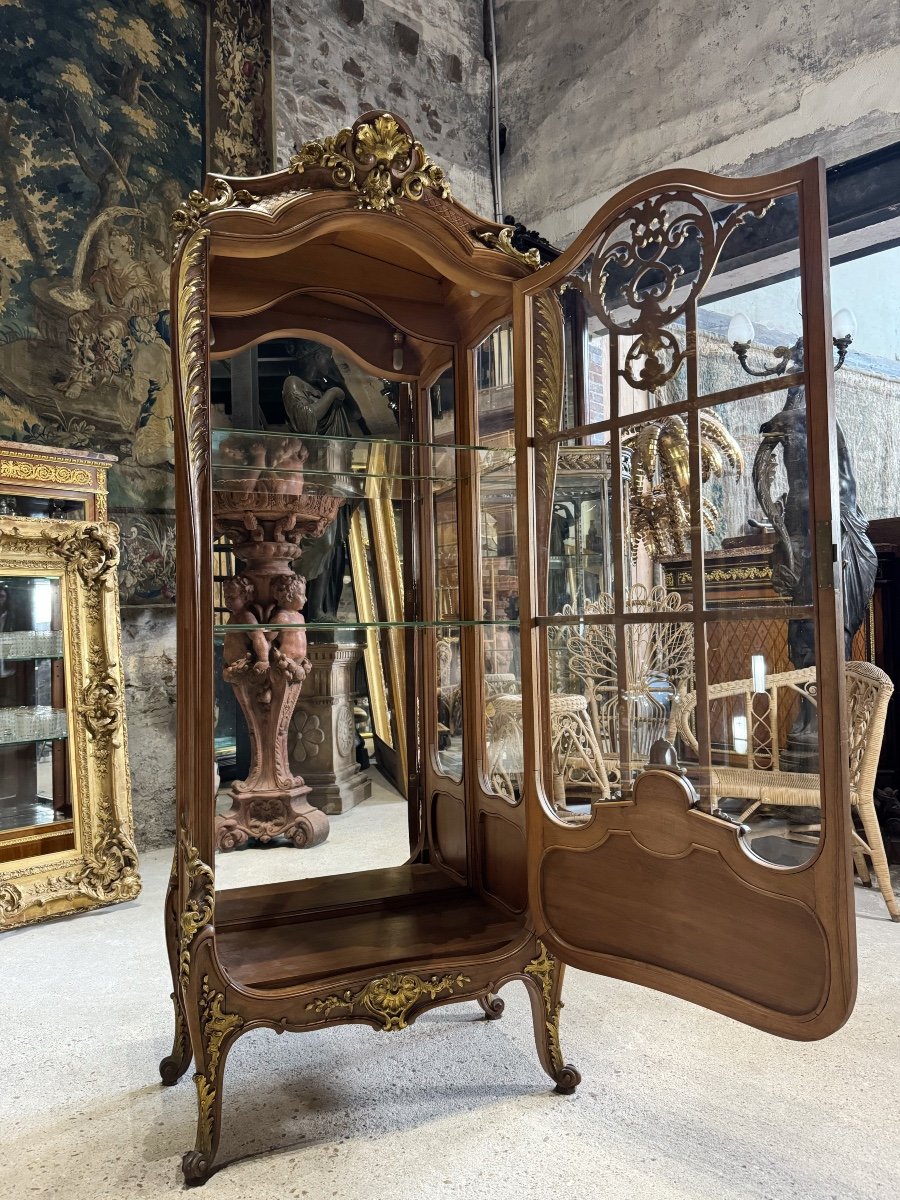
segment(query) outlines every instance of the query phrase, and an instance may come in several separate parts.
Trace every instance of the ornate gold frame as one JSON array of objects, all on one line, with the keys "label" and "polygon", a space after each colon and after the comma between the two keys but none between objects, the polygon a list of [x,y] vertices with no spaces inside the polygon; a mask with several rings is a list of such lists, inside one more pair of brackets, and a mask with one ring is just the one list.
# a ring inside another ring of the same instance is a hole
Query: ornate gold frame
[{"label": "ornate gold frame", "polygon": [[72,790],[75,848],[33,856],[0,866],[0,930],[76,911],[133,899],[141,888],[133,836],[117,593],[118,528],[110,523],[4,518],[0,520],[0,574],[51,577],[60,579],[67,711],[69,732],[69,767]]}]

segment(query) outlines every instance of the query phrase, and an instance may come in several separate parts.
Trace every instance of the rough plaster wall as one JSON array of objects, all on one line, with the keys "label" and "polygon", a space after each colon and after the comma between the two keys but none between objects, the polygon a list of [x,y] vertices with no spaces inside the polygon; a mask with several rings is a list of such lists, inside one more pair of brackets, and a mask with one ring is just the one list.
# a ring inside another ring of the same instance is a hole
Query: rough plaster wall
[{"label": "rough plaster wall", "polygon": [[168,608],[130,607],[122,609],[122,661],[125,689],[129,761],[136,840],[140,851],[173,843],[175,839],[175,760],[176,690],[175,686],[176,626],[174,610]]},{"label": "rough plaster wall", "polygon": [[728,174],[757,174],[818,153],[832,164],[891,143],[900,136],[900,6],[896,0],[854,0],[853,5],[816,0],[778,5],[766,0],[605,0],[590,5],[568,0],[497,0],[501,117],[509,129],[508,147],[502,159],[504,208],[561,245],[571,239],[610,193],[642,174],[677,163]]},{"label": "rough plaster wall", "polygon": [[277,165],[283,167],[300,142],[336,132],[368,109],[389,109],[407,121],[435,160],[448,171],[455,198],[482,214],[492,215],[488,147],[489,125],[489,69],[483,54],[482,0],[406,0],[395,7],[380,0],[273,0],[274,67]]}]

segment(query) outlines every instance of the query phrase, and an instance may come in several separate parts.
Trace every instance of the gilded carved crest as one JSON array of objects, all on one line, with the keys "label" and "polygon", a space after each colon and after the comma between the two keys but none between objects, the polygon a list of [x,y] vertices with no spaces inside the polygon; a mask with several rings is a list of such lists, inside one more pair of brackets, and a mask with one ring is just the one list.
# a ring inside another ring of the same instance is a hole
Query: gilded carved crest
[{"label": "gilded carved crest", "polygon": [[331,186],[356,192],[358,208],[376,211],[396,211],[397,200],[419,201],[428,189],[449,200],[451,193],[444,171],[431,160],[421,143],[413,137],[406,125],[390,113],[366,113],[350,127],[342,129],[336,135],[304,143],[289,162],[289,171],[296,174],[310,174],[320,170],[329,172]]}]

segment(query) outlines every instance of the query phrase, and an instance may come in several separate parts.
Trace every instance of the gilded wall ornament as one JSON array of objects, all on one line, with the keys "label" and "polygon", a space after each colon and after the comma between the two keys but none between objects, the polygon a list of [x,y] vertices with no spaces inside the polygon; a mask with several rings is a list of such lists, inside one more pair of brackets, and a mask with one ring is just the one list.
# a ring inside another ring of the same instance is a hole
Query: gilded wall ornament
[{"label": "gilded wall ornament", "polygon": [[87,524],[72,522],[73,528],[59,532],[47,531],[44,537],[56,547],[60,557],[74,564],[85,583],[89,586],[100,585],[106,587],[119,562],[119,552],[116,528],[99,524]]},{"label": "gilded wall ornament", "polygon": [[94,480],[91,472],[82,468],[75,468],[64,465],[38,462],[25,462],[6,459],[0,459],[0,479],[84,487],[92,487]]},{"label": "gilded wall ornament", "polygon": [[377,211],[396,211],[397,200],[419,201],[429,189],[448,201],[452,197],[444,171],[429,158],[421,142],[413,138],[407,126],[390,113],[367,113],[360,117],[351,128],[344,128],[333,136],[305,143],[289,161],[288,170],[297,175],[321,170],[329,171],[332,186],[355,191],[359,209]]},{"label": "gilded wall ornament", "polygon": [[346,1009],[350,1014],[357,1005],[380,1021],[383,1031],[401,1030],[407,1027],[407,1016],[415,1004],[424,996],[435,999],[440,995],[463,989],[472,979],[461,974],[436,976],[426,979],[411,973],[391,973],[374,979],[355,992],[349,989],[339,995],[335,994],[308,1004],[306,1009],[329,1017],[335,1010]]}]

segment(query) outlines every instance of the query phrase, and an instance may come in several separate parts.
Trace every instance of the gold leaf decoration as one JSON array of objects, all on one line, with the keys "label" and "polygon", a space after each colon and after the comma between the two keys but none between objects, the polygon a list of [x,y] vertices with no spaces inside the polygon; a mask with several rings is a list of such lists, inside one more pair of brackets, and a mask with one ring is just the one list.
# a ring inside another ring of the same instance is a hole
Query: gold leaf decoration
[{"label": "gold leaf decoration", "polygon": [[500,250],[533,270],[539,269],[541,265],[540,253],[537,248],[532,248],[527,251],[521,251],[514,246],[512,240],[515,231],[512,226],[506,226],[498,232],[492,230],[476,233],[475,236],[487,246]]},{"label": "gold leaf decoration", "polygon": [[242,1029],[244,1022],[240,1015],[227,1012],[225,1008],[225,995],[211,987],[208,974],[203,976],[200,1003],[200,1022],[205,1054],[205,1072],[198,1072],[193,1076],[198,1095],[199,1113],[196,1150],[209,1153],[212,1147],[213,1118],[218,1089],[220,1063],[224,1042]]},{"label": "gold leaf decoration", "polygon": [[546,595],[550,529],[559,446],[558,442],[548,440],[559,431],[562,414],[564,376],[563,315],[559,301],[552,292],[546,291],[536,296],[533,301],[534,371],[534,403],[537,440],[535,475],[537,507],[537,533],[536,564],[539,595]]},{"label": "gold leaf decoration", "polygon": [[358,208],[377,212],[395,211],[399,199],[419,201],[428,189],[448,200],[452,197],[444,171],[429,158],[421,142],[413,138],[406,126],[390,113],[369,113],[359,118],[352,127],[340,130],[336,135],[305,143],[290,160],[288,170],[298,175],[319,170],[329,171],[332,186],[356,191]]},{"label": "gold leaf decoration", "polygon": [[553,1003],[553,995],[558,963],[556,959],[547,949],[543,942],[538,940],[539,955],[524,968],[526,974],[535,979],[540,985],[545,1011],[545,1023],[548,1035],[551,1064],[555,1072],[563,1071],[564,1064],[560,1046],[559,1025],[562,1002]]},{"label": "gold leaf decoration", "polygon": [[193,485],[205,465],[208,453],[206,444],[209,400],[207,373],[207,321],[206,300],[207,230],[199,229],[185,247],[178,271],[178,355],[182,402],[184,408],[191,481]]},{"label": "gold leaf decoration", "polygon": [[406,1018],[413,1007],[424,995],[434,999],[441,994],[464,988],[472,979],[461,974],[436,976],[425,979],[413,973],[392,973],[372,980],[355,993],[351,990],[314,1001],[306,1006],[308,1010],[328,1016],[335,1010],[346,1009],[350,1012],[358,1006],[380,1021],[383,1031],[401,1030],[407,1027]]},{"label": "gold leaf decoration", "polygon": [[201,930],[212,924],[214,918],[215,884],[213,869],[201,859],[198,849],[189,843],[187,832],[183,827],[181,837],[182,851],[185,861],[184,869],[187,891],[187,899],[180,916],[179,949],[179,975],[183,985],[187,983],[190,973],[191,951],[192,943]]},{"label": "gold leaf decoration", "polygon": [[200,228],[202,219],[211,213],[217,212],[238,205],[248,206],[256,202],[256,197],[245,189],[234,189],[226,179],[214,176],[212,185],[213,191],[212,198],[207,197],[201,191],[192,190],[182,204],[172,215],[170,223],[173,230],[178,234],[185,235]]}]

